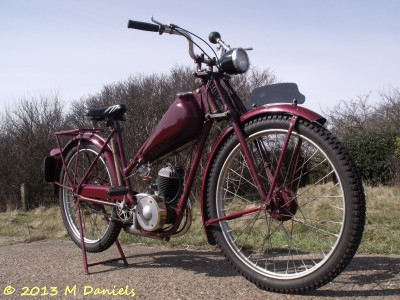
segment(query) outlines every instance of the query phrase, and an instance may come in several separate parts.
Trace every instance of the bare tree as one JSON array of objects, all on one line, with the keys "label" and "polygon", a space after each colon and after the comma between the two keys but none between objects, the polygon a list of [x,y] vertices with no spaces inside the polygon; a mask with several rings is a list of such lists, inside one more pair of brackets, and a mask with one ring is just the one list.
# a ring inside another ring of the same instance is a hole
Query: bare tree
[{"label": "bare tree", "polygon": [[400,127],[400,89],[396,88],[391,88],[387,90],[380,92],[380,97],[381,99],[379,103],[379,107],[376,114],[375,118],[378,125],[382,130],[386,130],[399,131]]},{"label": "bare tree", "polygon": [[62,109],[62,105],[57,95],[39,95],[22,99],[17,103],[15,108],[11,109],[6,109],[1,118],[1,128],[0,137],[1,141],[0,150],[0,186],[2,191],[1,200],[4,203],[16,197],[19,199],[20,183],[42,183],[43,179],[42,168],[43,158],[49,154],[49,150],[55,146],[54,132],[59,130],[64,127],[64,119]]},{"label": "bare tree", "polygon": [[342,137],[349,136],[362,132],[375,126],[374,119],[377,108],[369,102],[370,94],[359,96],[353,99],[347,101],[341,100],[336,106],[324,113],[328,116],[330,129],[338,135]]}]

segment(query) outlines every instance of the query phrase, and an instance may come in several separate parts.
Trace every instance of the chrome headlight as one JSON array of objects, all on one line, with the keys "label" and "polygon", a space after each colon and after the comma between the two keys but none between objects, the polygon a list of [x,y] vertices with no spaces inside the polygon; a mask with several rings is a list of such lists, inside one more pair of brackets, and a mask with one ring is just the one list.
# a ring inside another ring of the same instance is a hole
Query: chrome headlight
[{"label": "chrome headlight", "polygon": [[250,63],[249,58],[246,51],[242,48],[236,48],[228,51],[221,57],[220,62],[222,68],[226,73],[233,74],[240,74],[244,73],[249,69]]}]

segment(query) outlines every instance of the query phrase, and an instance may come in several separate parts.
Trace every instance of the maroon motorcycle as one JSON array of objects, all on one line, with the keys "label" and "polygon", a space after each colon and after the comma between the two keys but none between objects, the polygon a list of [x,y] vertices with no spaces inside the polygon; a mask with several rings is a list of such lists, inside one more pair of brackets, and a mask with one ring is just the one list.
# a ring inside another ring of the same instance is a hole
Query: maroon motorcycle
[{"label": "maroon motorcycle", "polygon": [[[365,219],[365,201],[362,183],[351,158],[339,140],[324,127],[325,118],[299,105],[305,100],[295,84],[283,83],[258,88],[253,91],[246,104],[240,99],[230,81],[232,76],[246,72],[250,66],[247,49],[229,47],[216,31],[209,34],[209,41],[218,47],[211,57],[194,42],[193,36],[210,46],[203,40],[179,26],[162,24],[153,19],[154,24],[129,20],[128,28],[183,36],[189,41],[189,54],[197,66],[195,73],[199,87],[193,92],[179,93],[156,127],[131,160],[126,159],[121,129],[126,110],[123,104],[102,108],[87,109],[87,117],[96,122],[105,122],[107,128],[75,129],[56,133],[57,146],[45,160],[45,179],[54,183],[58,194],[62,217],[70,237],[83,251],[85,272],[89,271],[85,252],[103,252],[116,242],[122,258],[127,263],[117,237],[122,229],[131,234],[166,240],[184,234],[189,228],[192,221],[192,204],[189,198],[199,164],[203,165],[199,201],[195,209],[200,209],[207,241],[213,245],[217,243],[231,264],[246,278],[262,289],[285,293],[303,293],[317,288],[329,282],[342,272],[355,254],[362,236]],[[227,126],[217,138],[211,133],[215,123]],[[194,44],[203,52],[199,55],[194,53]],[[214,142],[206,147],[211,137]]]}]

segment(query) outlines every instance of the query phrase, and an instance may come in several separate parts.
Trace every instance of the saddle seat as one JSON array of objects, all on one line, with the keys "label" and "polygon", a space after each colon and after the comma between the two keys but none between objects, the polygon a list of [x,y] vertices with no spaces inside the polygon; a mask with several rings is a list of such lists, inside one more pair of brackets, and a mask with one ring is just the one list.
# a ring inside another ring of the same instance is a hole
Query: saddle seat
[{"label": "saddle seat", "polygon": [[96,121],[108,121],[106,122],[119,120],[120,121],[124,121],[124,117],[126,110],[126,106],[123,104],[119,104],[117,105],[113,105],[108,107],[96,108],[88,108],[86,111],[86,116],[88,116],[91,120]]}]

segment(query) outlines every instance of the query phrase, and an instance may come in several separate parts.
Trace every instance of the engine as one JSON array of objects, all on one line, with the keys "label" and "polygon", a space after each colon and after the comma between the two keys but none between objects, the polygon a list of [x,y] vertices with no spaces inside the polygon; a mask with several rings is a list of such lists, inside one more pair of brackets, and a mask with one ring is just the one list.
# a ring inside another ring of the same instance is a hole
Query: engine
[{"label": "engine", "polygon": [[136,209],[136,219],[141,228],[148,231],[156,231],[162,228],[166,224],[172,223],[175,216],[175,208],[183,189],[183,170],[176,168],[171,165],[169,165],[160,170],[156,179],[156,183],[153,187],[154,191],[154,196],[146,193],[141,193],[136,195],[138,202]]}]

